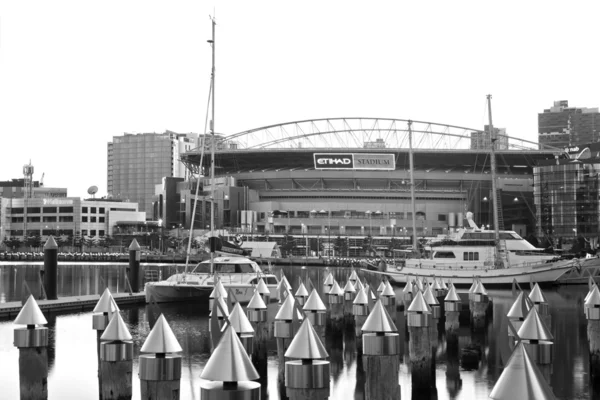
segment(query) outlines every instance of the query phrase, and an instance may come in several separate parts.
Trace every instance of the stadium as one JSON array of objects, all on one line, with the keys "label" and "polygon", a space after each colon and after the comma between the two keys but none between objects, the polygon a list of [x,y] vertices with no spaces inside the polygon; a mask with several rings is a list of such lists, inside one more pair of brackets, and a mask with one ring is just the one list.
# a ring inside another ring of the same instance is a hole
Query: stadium
[{"label": "stadium", "polygon": [[[490,133],[484,130],[429,122],[382,118],[332,118],[291,122],[262,127],[218,138],[215,142],[215,198],[217,227],[254,237],[274,239],[296,256],[342,256],[389,255],[409,242],[413,233],[412,212],[415,211],[417,237],[430,237],[446,233],[450,229],[463,226],[466,212],[473,211],[476,224],[493,229],[493,201],[497,200],[499,208],[499,228],[513,230],[525,237],[536,233],[533,174],[533,168],[541,162],[550,162],[562,153],[556,148],[539,148],[539,144],[504,135],[504,130],[496,130],[497,199],[491,199],[491,180]],[[209,143],[182,155],[182,160],[191,170],[207,176],[211,165]],[[191,202],[184,198],[185,208],[181,210],[191,216]],[[411,195],[411,170],[414,183],[414,208]],[[204,194],[211,181],[204,178]]]}]

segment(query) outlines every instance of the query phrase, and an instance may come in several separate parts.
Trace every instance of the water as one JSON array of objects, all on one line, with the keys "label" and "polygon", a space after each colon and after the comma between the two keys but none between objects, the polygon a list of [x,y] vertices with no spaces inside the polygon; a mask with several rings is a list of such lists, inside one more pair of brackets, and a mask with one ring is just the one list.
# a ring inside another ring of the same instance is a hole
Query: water
[{"label": "water", "polygon": [[[487,399],[509,354],[506,321],[505,316],[513,301],[511,291],[488,291],[493,301],[493,313],[483,333],[473,335],[468,326],[461,323],[458,353],[447,351],[445,336],[440,332],[436,357],[436,373],[437,399]],[[96,334],[92,327],[91,312],[71,314],[47,315],[50,331],[48,391],[50,399],[98,399],[96,347]],[[544,290],[552,315],[552,332],[555,338],[554,362],[551,385],[558,399],[581,399],[600,398],[600,394],[592,392],[589,381],[588,344],[586,336],[586,322],[583,312],[583,299],[587,291],[587,285]],[[160,304],[160,311],[164,313],[183,349],[183,363],[181,383],[181,399],[199,399],[200,374],[210,355],[210,341],[208,331],[208,311],[198,304]],[[331,364],[331,399],[364,399],[364,375],[361,363],[355,352],[356,340],[351,332],[344,335],[343,339],[327,337],[326,344]],[[107,282],[111,290],[124,289],[124,265],[81,265],[60,266],[59,293],[63,295],[100,293]],[[13,345],[13,323],[0,320],[0,399],[19,399],[18,368],[18,350]],[[133,399],[140,399],[137,358],[141,347],[150,330],[150,324],[159,316],[147,305],[122,309],[122,315],[134,339]],[[39,265],[0,264],[0,302],[20,298],[21,282],[24,277],[32,289],[39,286]],[[421,399],[420,393],[412,393],[410,367],[403,314],[398,309],[396,321],[401,337],[401,362],[399,380],[403,399]],[[262,378],[264,399],[281,399],[285,389],[278,384],[278,364],[275,340],[268,342],[269,355],[267,365],[259,368],[268,375]],[[460,350],[473,343],[479,343],[484,352],[478,369],[467,371],[460,367]],[[318,287],[322,281],[323,269],[309,268],[305,272]],[[296,288],[300,269],[284,267],[289,280]],[[337,269],[335,273],[338,280],[343,281],[347,275],[347,270]],[[271,322],[278,305],[272,302],[269,306],[269,317]],[[165,266],[165,273],[174,270],[174,266]],[[396,294],[400,298],[401,288],[396,288]]]}]

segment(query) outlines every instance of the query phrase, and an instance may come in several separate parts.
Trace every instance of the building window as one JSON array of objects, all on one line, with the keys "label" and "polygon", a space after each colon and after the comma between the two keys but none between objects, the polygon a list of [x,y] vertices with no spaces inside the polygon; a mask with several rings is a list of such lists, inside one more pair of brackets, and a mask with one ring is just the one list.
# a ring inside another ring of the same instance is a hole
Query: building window
[{"label": "building window", "polygon": [[90,212],[95,214],[96,212],[96,207],[91,207],[91,211]]},{"label": "building window", "polygon": [[87,213],[88,211],[88,207],[82,207],[82,213]]},{"label": "building window", "polygon": [[57,211],[57,207],[43,207],[43,213],[56,213]]},{"label": "building window", "polygon": [[19,208],[12,208],[12,214],[23,214],[24,210],[25,209],[21,207]]},{"label": "building window", "polygon": [[27,209],[28,213],[39,213],[41,212],[41,208],[39,207],[28,207]]},{"label": "building window", "polygon": [[87,236],[88,234],[88,232],[89,231],[85,230],[80,231],[82,232],[81,235],[83,236]]},{"label": "building window", "polygon": [[59,207],[59,212],[62,213],[73,213],[73,207]]},{"label": "building window", "polygon": [[99,236],[104,237],[105,235],[105,231],[103,230],[99,230]]},{"label": "building window", "polygon": [[96,223],[96,218],[95,216],[91,216],[90,218],[90,222],[92,223]]},{"label": "building window", "polygon": [[104,207],[100,207],[99,209],[99,213],[103,214],[105,213],[105,209]]},{"label": "building window", "polygon": [[96,230],[90,230],[90,235],[91,237],[95,237],[96,235]]},{"label": "building window", "polygon": [[102,217],[98,217],[98,222],[100,223],[104,223],[105,221],[105,217],[101,216]]},{"label": "building window", "polygon": [[57,220],[56,216],[44,216],[43,218],[43,222],[56,222]]},{"label": "building window", "polygon": [[438,214],[438,221],[446,222],[447,220],[447,215],[445,214]]},{"label": "building window", "polygon": [[59,222],[73,222],[73,216],[59,216]]},{"label": "building window", "polygon": [[39,224],[40,220],[40,217],[38,216],[36,217],[29,217],[27,218],[27,222],[38,222]]},{"label": "building window", "polygon": [[82,222],[88,222],[88,217],[86,216],[82,216]]},{"label": "building window", "polygon": [[12,217],[11,220],[12,223],[23,223],[24,219],[23,217]]}]

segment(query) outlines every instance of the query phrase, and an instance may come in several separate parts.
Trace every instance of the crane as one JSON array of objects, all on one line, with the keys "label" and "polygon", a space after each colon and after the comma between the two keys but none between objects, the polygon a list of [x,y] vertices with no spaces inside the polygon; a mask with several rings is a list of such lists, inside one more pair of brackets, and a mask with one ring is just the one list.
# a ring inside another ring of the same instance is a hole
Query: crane
[{"label": "crane", "polygon": [[44,184],[43,183],[44,178],[45,174],[45,172],[44,172],[41,177],[39,184],[40,187],[43,187]]}]

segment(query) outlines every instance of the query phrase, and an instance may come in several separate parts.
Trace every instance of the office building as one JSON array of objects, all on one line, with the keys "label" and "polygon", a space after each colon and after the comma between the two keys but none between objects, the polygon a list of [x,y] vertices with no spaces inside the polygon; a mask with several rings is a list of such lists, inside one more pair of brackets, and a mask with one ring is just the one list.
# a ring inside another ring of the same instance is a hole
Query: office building
[{"label": "office building", "polygon": [[[491,146],[491,142],[489,129],[489,125],[485,125],[483,132],[471,132],[471,143],[470,148],[474,150],[489,150]],[[496,150],[506,150],[509,146],[507,133],[505,128],[494,128],[495,133],[496,137]]]},{"label": "office building", "polygon": [[549,108],[538,114],[538,139],[540,146],[545,145],[561,148],[576,146],[581,144],[597,142],[600,140],[600,114],[598,108],[585,108],[569,107],[567,99],[559,101],[555,101],[553,107]]},{"label": "office building", "polygon": [[186,178],[187,170],[179,159],[181,154],[195,147],[196,134],[183,134],[167,131],[163,133],[126,134],[113,137],[113,141],[108,143],[107,150],[107,191],[109,196],[114,199],[122,199],[139,204],[139,211],[146,212],[149,218],[152,214],[152,199],[155,193],[155,186],[162,183],[163,177],[177,177]]}]

